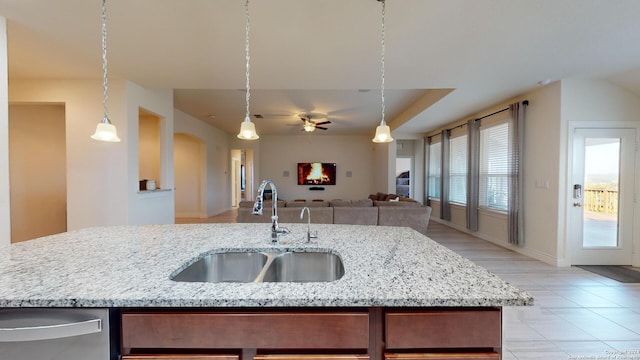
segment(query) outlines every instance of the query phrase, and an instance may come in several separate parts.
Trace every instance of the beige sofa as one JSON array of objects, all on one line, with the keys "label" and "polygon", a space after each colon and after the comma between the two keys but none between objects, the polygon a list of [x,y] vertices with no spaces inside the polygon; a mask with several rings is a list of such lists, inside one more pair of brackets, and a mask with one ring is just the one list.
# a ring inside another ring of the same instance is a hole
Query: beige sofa
[{"label": "beige sofa", "polygon": [[[416,202],[408,202],[374,201],[369,199],[363,200],[302,201],[278,201],[278,222],[283,223],[307,223],[306,213],[303,219],[299,219],[302,208],[306,206],[310,209],[312,223],[323,224],[344,224],[367,225],[402,226],[410,227],[424,234],[427,228],[431,212],[431,208]],[[264,201],[263,215],[257,216],[252,214],[253,201],[242,201],[238,209],[237,223],[271,223],[271,201]]]}]

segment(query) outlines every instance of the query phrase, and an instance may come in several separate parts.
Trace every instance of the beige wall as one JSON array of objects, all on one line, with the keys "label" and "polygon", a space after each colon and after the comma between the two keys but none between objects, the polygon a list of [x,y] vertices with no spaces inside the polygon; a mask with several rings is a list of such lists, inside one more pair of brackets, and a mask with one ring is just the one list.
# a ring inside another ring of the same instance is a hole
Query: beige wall
[{"label": "beige wall", "polygon": [[178,133],[174,135],[174,153],[175,209],[176,217],[206,217],[206,212],[202,212],[201,205],[203,197],[201,189],[203,161],[207,161],[203,157],[202,150],[206,149],[198,139],[192,136]]},{"label": "beige wall", "polygon": [[63,105],[9,105],[9,162],[11,213],[11,242],[17,242],[66,231],[66,165],[65,142],[65,110]]},{"label": "beige wall", "polygon": [[[383,173],[386,179],[388,166],[386,162],[382,165],[375,161],[379,145],[372,143],[369,136],[333,136],[329,135],[285,136],[263,135],[260,139],[260,179],[270,179],[274,181],[278,189],[279,197],[287,200],[300,199],[362,199],[373,193],[387,189],[376,189],[374,175],[383,165]],[[308,186],[297,186],[297,166],[298,162],[335,162],[337,166],[337,177],[335,186],[324,186],[325,191],[310,191]],[[290,172],[288,177],[282,176],[285,171]],[[347,170],[351,172],[352,177],[346,177]]]},{"label": "beige wall", "polygon": [[[203,196],[204,197],[202,211],[207,217],[212,216],[231,209],[230,161],[230,137],[235,138],[235,134],[231,135],[224,132],[175,108],[174,113],[175,123],[174,132],[190,135],[198,139],[203,144],[205,151],[203,158],[206,163],[206,173],[203,177],[206,185]],[[252,145],[255,142],[245,142]]]},{"label": "beige wall", "polygon": [[160,119],[156,116],[141,113],[139,119],[139,170],[139,179],[156,180],[156,185],[159,189],[164,184],[160,184],[161,164],[160,123]]},{"label": "beige wall", "polygon": [[[170,224],[175,222],[175,210],[173,189],[174,185],[173,156],[173,92],[169,90],[146,89],[130,81],[126,81],[124,94],[126,98],[125,106],[127,138],[122,141],[126,143],[127,151],[127,159],[120,165],[126,167],[125,187],[127,216],[126,223],[134,225],[151,224]],[[154,192],[139,192],[139,124],[138,120],[141,108],[159,119],[159,168],[158,183],[164,191]]]},{"label": "beige wall", "polygon": [[67,177],[67,228],[71,230],[94,226],[127,224],[127,194],[126,190],[127,168],[127,120],[125,109],[125,81],[110,80],[109,111],[111,121],[117,126],[119,136],[124,141],[120,143],[107,143],[93,140],[89,137],[95,130],[97,124],[102,118],[103,111],[101,82],[96,80],[13,80],[10,85],[9,100],[13,103],[65,103],[67,155],[66,153]]}]

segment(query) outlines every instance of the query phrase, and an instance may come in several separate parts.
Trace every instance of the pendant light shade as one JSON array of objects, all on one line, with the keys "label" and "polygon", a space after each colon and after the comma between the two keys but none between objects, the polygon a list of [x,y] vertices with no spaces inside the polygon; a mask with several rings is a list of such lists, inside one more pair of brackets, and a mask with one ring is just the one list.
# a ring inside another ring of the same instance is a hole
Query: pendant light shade
[{"label": "pendant light shade", "polygon": [[102,122],[97,125],[95,133],[91,137],[92,139],[101,141],[110,142],[119,142],[122,140],[118,137],[116,127],[105,117]]},{"label": "pendant light shade", "polygon": [[372,141],[375,143],[386,143],[394,141],[391,135],[390,127],[385,123],[385,98],[384,94],[385,88],[385,0],[377,0],[382,3],[381,37],[381,120],[380,125],[377,126],[375,135]]},{"label": "pendant light shade", "polygon": [[107,38],[106,21],[106,0],[102,0],[102,54],[103,76],[103,98],[104,116],[101,122],[97,125],[95,133],[91,137],[91,139],[108,142],[119,142],[122,140],[118,137],[116,128],[110,121],[108,117],[108,89],[107,58],[107,46],[106,42]]},{"label": "pendant light shade", "polygon": [[377,126],[375,136],[372,141],[376,143],[384,143],[391,142],[394,140],[391,135],[389,126],[385,124],[380,124],[382,125]]},{"label": "pendant light shade", "polygon": [[237,137],[244,140],[254,140],[259,139],[259,137],[255,129],[255,125],[252,121],[251,123],[249,116],[244,119],[246,120],[241,123],[241,126],[240,131]]},{"label": "pendant light shade", "polygon": [[239,139],[248,140],[253,140],[260,139],[255,129],[255,124],[251,122],[250,115],[250,110],[249,106],[250,102],[250,63],[249,40],[250,25],[249,8],[249,0],[246,0],[245,5],[246,24],[245,29],[245,44],[246,66],[246,109],[245,118],[241,125],[240,131],[237,136]]}]

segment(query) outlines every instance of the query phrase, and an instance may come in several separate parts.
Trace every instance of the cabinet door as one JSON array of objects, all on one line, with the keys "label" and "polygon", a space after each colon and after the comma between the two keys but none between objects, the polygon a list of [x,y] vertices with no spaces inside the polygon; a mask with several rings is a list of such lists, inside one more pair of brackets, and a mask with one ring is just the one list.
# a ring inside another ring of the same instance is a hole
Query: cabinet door
[{"label": "cabinet door", "polygon": [[368,355],[323,355],[319,354],[309,355],[294,355],[296,354],[279,355],[256,355],[253,360],[368,360],[370,359]]},{"label": "cabinet door", "polygon": [[386,349],[393,349],[457,348],[501,348],[501,311],[497,309],[474,309],[472,310],[423,311],[407,312],[387,312],[386,317]]},{"label": "cabinet door", "polygon": [[183,355],[129,355],[120,357],[123,360],[239,360],[239,357],[234,355],[192,355],[187,354]]},{"label": "cabinet door", "polygon": [[500,360],[499,354],[494,352],[489,352],[487,353],[456,353],[436,354],[438,353],[430,354],[411,354],[407,353],[399,354],[385,354],[385,360]]}]

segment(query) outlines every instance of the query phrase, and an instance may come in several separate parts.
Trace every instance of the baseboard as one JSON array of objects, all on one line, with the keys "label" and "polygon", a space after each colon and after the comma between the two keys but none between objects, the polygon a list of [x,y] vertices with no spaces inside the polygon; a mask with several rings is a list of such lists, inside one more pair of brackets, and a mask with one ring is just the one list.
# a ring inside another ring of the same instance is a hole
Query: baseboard
[{"label": "baseboard", "polygon": [[502,247],[553,266],[562,267],[570,266],[566,260],[557,258],[549,254],[530,248],[513,245],[506,243],[500,240],[482,233],[471,231],[465,227],[437,218],[431,218],[430,221],[434,221],[459,231],[476,237]]}]

